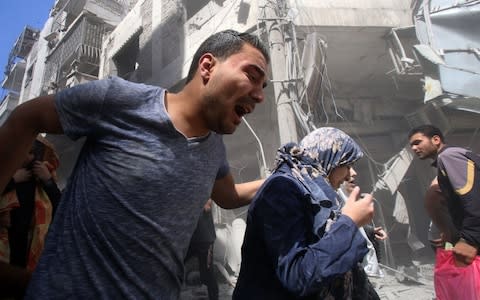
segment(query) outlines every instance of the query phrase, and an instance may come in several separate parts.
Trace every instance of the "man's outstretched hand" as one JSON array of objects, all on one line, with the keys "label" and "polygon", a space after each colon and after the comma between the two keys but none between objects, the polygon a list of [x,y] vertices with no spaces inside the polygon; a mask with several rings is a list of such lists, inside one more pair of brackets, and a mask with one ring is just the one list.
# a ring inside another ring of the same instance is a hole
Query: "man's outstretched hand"
[{"label": "man's outstretched hand", "polygon": [[473,246],[469,244],[461,238],[455,245],[453,249],[454,255],[455,265],[459,267],[465,267],[471,264],[475,258],[478,252],[478,250]]}]

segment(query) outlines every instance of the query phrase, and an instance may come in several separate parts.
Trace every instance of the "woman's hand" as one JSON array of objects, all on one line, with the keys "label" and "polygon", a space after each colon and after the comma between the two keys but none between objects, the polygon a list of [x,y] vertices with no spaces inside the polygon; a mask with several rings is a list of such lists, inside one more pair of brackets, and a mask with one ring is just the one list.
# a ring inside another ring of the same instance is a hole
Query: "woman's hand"
[{"label": "woman's hand", "polygon": [[374,205],[373,198],[371,194],[362,194],[362,197],[360,197],[360,189],[357,185],[353,190],[345,203],[344,207],[342,209],[342,214],[346,215],[351,218],[356,225],[360,227],[369,223],[372,221],[374,212]]},{"label": "woman's hand", "polygon": [[389,237],[382,227],[375,227],[374,231],[375,235],[375,238],[379,240],[384,240]]}]

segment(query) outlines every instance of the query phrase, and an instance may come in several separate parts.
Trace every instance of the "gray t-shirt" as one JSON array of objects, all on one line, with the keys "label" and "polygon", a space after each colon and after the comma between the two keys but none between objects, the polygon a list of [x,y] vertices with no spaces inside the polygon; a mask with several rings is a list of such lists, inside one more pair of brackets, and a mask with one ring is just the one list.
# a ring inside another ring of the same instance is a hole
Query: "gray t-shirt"
[{"label": "gray t-shirt", "polygon": [[164,103],[165,90],[158,87],[128,82],[118,78],[110,78],[74,87],[60,92],[56,97],[56,106],[65,134],[72,138],[87,137],[74,170],[69,180],[46,241],[46,245],[27,292],[27,298],[80,299],[178,299],[183,276],[183,260],[192,234],[203,206],[210,196],[215,179],[224,177],[229,172],[222,136],[213,133],[201,138],[187,139],[175,129],[166,111]]}]

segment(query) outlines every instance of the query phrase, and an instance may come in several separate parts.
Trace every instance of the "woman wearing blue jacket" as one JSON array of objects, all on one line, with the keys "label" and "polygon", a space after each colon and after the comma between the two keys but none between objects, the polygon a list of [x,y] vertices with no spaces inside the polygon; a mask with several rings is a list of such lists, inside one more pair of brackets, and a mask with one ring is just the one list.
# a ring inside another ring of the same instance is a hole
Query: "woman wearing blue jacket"
[{"label": "woman wearing blue jacket", "polygon": [[275,169],[272,174],[264,183],[250,206],[247,219],[247,227],[242,248],[242,265],[232,299],[378,299],[378,296],[368,281],[362,268],[359,264],[367,252],[366,241],[357,228],[370,222],[373,216],[373,204],[372,196],[367,194],[360,198],[360,191],[358,187],[354,189],[344,206],[340,209],[336,191],[344,181],[348,179],[353,164],[363,156],[361,149],[348,135],[336,128],[325,127],[317,129],[306,136],[299,144],[289,143],[278,150]]}]

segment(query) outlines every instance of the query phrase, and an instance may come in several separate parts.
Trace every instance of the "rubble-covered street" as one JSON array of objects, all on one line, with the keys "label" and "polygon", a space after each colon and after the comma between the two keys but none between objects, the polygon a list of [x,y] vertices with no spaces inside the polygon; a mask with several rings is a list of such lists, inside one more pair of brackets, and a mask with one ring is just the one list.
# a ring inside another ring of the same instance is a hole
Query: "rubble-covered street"
[{"label": "rubble-covered street", "polygon": [[[400,267],[396,270],[383,265],[382,270],[385,276],[381,278],[379,277],[369,277],[381,299],[390,300],[431,300],[435,299],[433,283],[433,263],[421,263],[414,261],[413,265],[409,267]],[[186,284],[182,290],[180,300],[193,300],[208,299],[207,289],[205,285],[199,285],[197,280],[197,284]],[[221,275],[218,275],[219,281],[219,300],[231,299],[234,287],[222,280]]]}]

